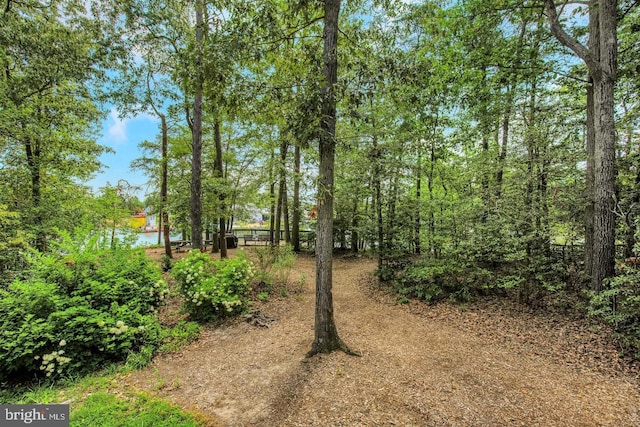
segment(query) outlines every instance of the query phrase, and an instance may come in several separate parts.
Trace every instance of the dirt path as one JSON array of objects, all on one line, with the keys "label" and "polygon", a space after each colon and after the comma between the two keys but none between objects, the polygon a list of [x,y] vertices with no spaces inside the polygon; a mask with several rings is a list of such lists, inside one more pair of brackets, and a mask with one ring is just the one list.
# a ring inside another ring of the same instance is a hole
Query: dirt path
[{"label": "dirt path", "polygon": [[531,351],[531,347],[518,347],[475,331],[466,317],[425,316],[380,295],[372,298],[363,271],[371,271],[375,266],[372,262],[336,260],[334,271],[334,294],[336,321],[341,336],[346,343],[364,355],[359,358],[337,353],[304,359],[313,338],[314,282],[314,259],[298,258],[294,279],[306,277],[302,292],[256,305],[263,313],[278,320],[268,329],[251,326],[239,318],[219,328],[206,329],[200,339],[179,353],[160,357],[147,369],[132,374],[124,379],[126,385],[157,392],[184,407],[194,409],[210,417],[212,425],[235,426],[610,426],[640,426],[640,392],[637,379],[627,375],[606,375],[581,364],[568,365]]}]

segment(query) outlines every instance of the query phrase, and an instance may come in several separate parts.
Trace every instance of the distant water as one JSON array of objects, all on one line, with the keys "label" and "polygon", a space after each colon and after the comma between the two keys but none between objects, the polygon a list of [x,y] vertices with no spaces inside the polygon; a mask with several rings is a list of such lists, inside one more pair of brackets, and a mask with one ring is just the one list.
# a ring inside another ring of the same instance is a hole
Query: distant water
[{"label": "distant water", "polygon": [[[158,232],[152,232],[148,233],[139,233],[136,241],[135,246],[142,247],[150,246],[158,244]],[[178,232],[178,234],[170,235],[170,240],[177,240],[181,238],[181,236]],[[164,237],[161,231],[160,244],[164,244]]]}]

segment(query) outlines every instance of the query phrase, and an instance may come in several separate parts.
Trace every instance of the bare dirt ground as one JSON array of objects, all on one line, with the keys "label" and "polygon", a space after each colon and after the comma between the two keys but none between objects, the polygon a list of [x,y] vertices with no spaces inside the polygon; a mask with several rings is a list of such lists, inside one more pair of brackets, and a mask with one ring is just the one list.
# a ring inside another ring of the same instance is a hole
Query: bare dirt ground
[{"label": "bare dirt ground", "polygon": [[264,314],[277,320],[268,328],[253,327],[241,318],[206,328],[198,340],[178,353],[158,357],[148,368],[122,377],[122,385],[150,391],[207,416],[211,425],[244,426],[640,426],[640,382],[637,370],[617,357],[616,349],[607,341],[606,331],[569,321],[561,322],[493,304],[471,305],[465,309],[445,304],[433,307],[418,303],[398,305],[393,298],[377,288],[369,273],[376,267],[372,260],[334,260],[334,304],[338,331],[347,345],[363,354],[356,358],[339,352],[305,359],[313,338],[315,260],[311,257],[300,256],[292,275],[292,283],[304,277],[304,284],[290,287],[288,297],[275,296],[266,302],[253,305]]}]

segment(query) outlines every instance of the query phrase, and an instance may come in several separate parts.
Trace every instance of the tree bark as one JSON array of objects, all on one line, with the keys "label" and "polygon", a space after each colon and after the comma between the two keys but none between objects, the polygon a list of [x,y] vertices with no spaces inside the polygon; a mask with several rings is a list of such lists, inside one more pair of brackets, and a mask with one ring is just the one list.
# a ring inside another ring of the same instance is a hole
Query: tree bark
[{"label": "tree bark", "polygon": [[584,272],[591,278],[594,258],[594,213],[595,207],[594,192],[595,170],[594,166],[595,144],[593,84],[593,79],[589,78],[590,82],[587,86],[586,91],[586,131],[585,146],[586,150],[585,193],[585,212],[584,225],[585,229],[584,248]]},{"label": "tree bark", "polygon": [[615,154],[615,133],[613,100],[614,90],[614,84],[608,77],[604,76],[594,80],[595,86],[594,94],[596,123],[596,145],[594,155],[595,172],[594,177],[594,247],[592,277],[592,288],[598,293],[602,288],[603,280],[613,276],[615,272],[615,184],[616,175]]},{"label": "tree bark", "polygon": [[273,242],[275,246],[279,246],[281,233],[282,229],[282,213],[283,203],[282,198],[283,200],[284,184],[281,178],[278,185],[278,192],[276,204],[275,225],[274,242]]},{"label": "tree bark", "polygon": [[291,242],[291,236],[289,216],[288,197],[288,191],[286,181],[286,175],[285,177],[283,188],[283,195],[282,199],[283,207],[283,215],[284,237],[285,243],[290,244]]},{"label": "tree bark", "polygon": [[332,287],[333,239],[333,197],[335,154],[336,109],[335,86],[337,82],[337,54],[338,20],[341,0],[325,0],[324,5],[324,47],[323,56],[324,66],[323,70],[324,80],[322,107],[322,115],[320,125],[319,149],[318,208],[316,259],[316,296],[315,319],[315,338],[307,357],[320,353],[327,353],[337,350],[342,350],[350,354],[354,354],[343,342],[339,336],[335,323],[333,312]]},{"label": "tree bark", "polygon": [[[589,78],[589,82],[586,89],[586,152],[587,156],[586,161],[586,177],[585,232],[585,273],[591,277],[593,272],[594,248],[594,223],[595,201],[595,164],[594,164],[596,140],[595,131],[595,114],[594,91],[594,83],[593,78],[590,73]],[[595,9],[590,9],[589,18],[589,29],[588,48],[596,60],[600,61],[600,39],[599,16]]]},{"label": "tree bark", "polygon": [[[375,168],[374,189],[375,187],[375,203],[378,243],[377,241],[378,263],[378,268],[382,267],[384,254],[383,253],[385,243],[384,236],[384,225],[382,211],[382,202],[381,179],[380,153],[377,153]],[[377,137],[373,136],[374,144],[377,151]]]},{"label": "tree bark", "polygon": [[427,180],[427,185],[429,196],[429,219],[428,223],[429,237],[429,248],[431,255],[435,258],[439,258],[439,249],[436,244],[435,233],[435,221],[434,204],[433,187],[435,164],[436,159],[435,156],[435,135],[432,135],[432,138],[430,148],[430,162]]},{"label": "tree bark", "polygon": [[359,245],[359,235],[357,230],[358,228],[358,204],[359,202],[358,197],[354,196],[352,200],[353,200],[353,206],[351,226],[351,252],[354,254],[358,253]]},{"label": "tree bark", "polygon": [[269,173],[270,185],[270,222],[269,227],[270,243],[273,248],[275,241],[275,228],[276,206],[275,183],[276,180],[274,166],[275,168],[275,148],[272,149],[271,157]]},{"label": "tree bark", "polygon": [[170,258],[172,257],[172,253],[170,241],[170,226],[168,214],[166,206],[167,205],[168,183],[168,137],[167,124],[165,115],[160,114],[161,124],[162,139],[161,156],[162,160],[161,173],[161,192],[160,196],[161,202],[161,214],[162,230],[164,237],[164,244],[165,254]]},{"label": "tree bark", "polygon": [[[214,123],[214,138],[216,153],[215,166],[216,176],[221,179],[224,178],[223,173],[222,144],[220,126],[220,120],[216,119]],[[226,227],[226,220],[224,216],[225,202],[224,191],[220,191],[219,197],[221,213],[219,220],[220,236],[219,242],[220,252],[220,258],[227,258]]]},{"label": "tree bark", "polygon": [[203,0],[196,0],[196,48],[198,51],[196,57],[196,80],[192,132],[192,156],[190,212],[191,216],[191,240],[192,248],[197,249],[202,249],[202,203],[201,199],[202,189],[201,175],[202,167],[202,112],[203,90],[202,59],[203,37],[203,29],[204,25],[203,14]]},{"label": "tree bark", "polygon": [[416,205],[415,210],[414,233],[414,253],[420,256],[421,252],[421,199],[422,171],[422,147],[420,141],[418,141],[417,154],[416,177],[416,182],[415,201]]},{"label": "tree bark", "polygon": [[496,201],[500,200],[502,196],[502,190],[504,170],[508,147],[509,128],[510,124],[510,118],[513,100],[513,94],[514,90],[508,87],[508,91],[506,105],[502,121],[500,149],[498,157],[498,169],[496,173],[496,190],[495,188]]},{"label": "tree bark", "polygon": [[617,173],[615,155],[615,128],[614,89],[617,76],[617,0],[600,0],[594,3],[598,6],[599,50],[601,70],[593,70],[594,79],[595,129],[596,144],[594,154],[595,178],[594,198],[595,202],[594,211],[594,264],[592,274],[592,287],[597,293],[601,290],[604,279],[611,277],[615,274],[615,228],[616,224],[615,209],[615,183]]},{"label": "tree bark", "polygon": [[46,250],[47,246],[46,235],[43,229],[42,220],[41,172],[40,166],[41,160],[40,144],[27,136],[25,143],[25,149],[28,166],[31,178],[31,201],[33,216],[33,225],[36,229],[35,248],[42,252]]},{"label": "tree bark", "polygon": [[300,211],[300,177],[301,161],[300,148],[297,143],[294,148],[294,182],[293,205],[292,230],[292,239],[293,249],[296,253],[300,252],[300,222],[301,218]]},{"label": "tree bark", "polygon": [[399,189],[398,179],[399,181],[399,173],[398,169],[394,167],[392,170],[392,176],[391,187],[389,190],[387,217],[387,226],[384,250],[387,255],[392,251],[392,247],[394,242],[394,232],[396,228],[396,209]]},{"label": "tree bark", "polygon": [[280,146],[280,162],[278,165],[278,173],[279,179],[278,198],[276,204],[276,223],[275,227],[276,241],[276,246],[278,246],[281,234],[283,213],[286,205],[286,172],[285,168],[287,151],[288,151],[288,143],[283,139]]},{"label": "tree bark", "polygon": [[378,143],[375,126],[375,119],[372,118],[373,131],[372,144],[372,158],[374,165],[373,177],[374,199],[376,216],[377,232],[377,244],[378,268],[381,268],[383,264],[384,236],[384,227],[382,211],[381,171],[381,161],[382,153],[378,145]]},{"label": "tree bark", "polygon": [[[551,31],[560,42],[575,52],[586,64],[593,82],[594,124],[594,193],[593,250],[591,284],[593,290],[599,292],[602,288],[603,280],[615,274],[615,181],[616,177],[615,152],[614,88],[617,77],[617,0],[591,0],[589,4],[590,22],[590,30],[597,28],[597,41],[587,48],[570,36],[562,27],[558,19],[554,0],[545,0],[545,8],[551,27]],[[597,14],[597,24],[592,28],[591,14]]]}]

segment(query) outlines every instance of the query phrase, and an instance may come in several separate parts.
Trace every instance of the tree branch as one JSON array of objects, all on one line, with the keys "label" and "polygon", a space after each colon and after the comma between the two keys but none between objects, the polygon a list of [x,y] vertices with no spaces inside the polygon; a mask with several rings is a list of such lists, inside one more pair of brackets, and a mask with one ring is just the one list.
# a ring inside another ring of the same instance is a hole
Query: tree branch
[{"label": "tree branch", "polygon": [[618,17],[618,21],[621,21],[625,19],[628,14],[632,11],[638,6],[640,2],[639,0],[635,0],[630,4],[626,10],[622,11],[621,15]]},{"label": "tree branch", "polygon": [[602,65],[596,60],[588,49],[578,41],[569,35],[563,28],[559,21],[559,17],[556,10],[555,0],[545,0],[545,10],[550,26],[551,33],[555,36],[560,43],[570,49],[579,57],[584,61],[592,74],[601,73],[602,71]]}]

